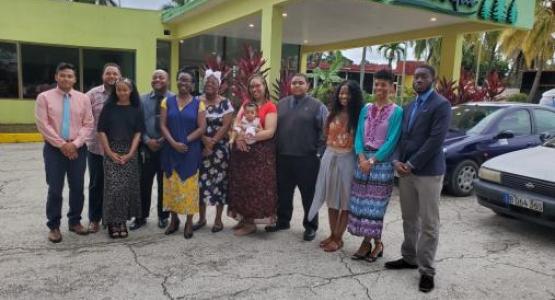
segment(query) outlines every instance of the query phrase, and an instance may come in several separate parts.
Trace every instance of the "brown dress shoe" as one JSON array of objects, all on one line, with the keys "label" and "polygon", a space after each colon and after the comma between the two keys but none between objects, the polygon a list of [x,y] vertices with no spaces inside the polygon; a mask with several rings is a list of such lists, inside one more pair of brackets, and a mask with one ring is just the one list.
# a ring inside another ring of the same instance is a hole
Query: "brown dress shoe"
[{"label": "brown dress shoe", "polygon": [[88,230],[79,223],[74,225],[73,225],[69,227],[69,231],[73,232],[79,235],[86,235],[90,232]]},{"label": "brown dress shoe", "polygon": [[99,222],[94,222],[94,221],[90,223],[88,228],[88,232],[91,233],[97,233],[99,231],[100,227],[100,226]]},{"label": "brown dress shoe", "polygon": [[53,243],[58,243],[62,241],[62,236],[60,231],[57,227],[56,229],[52,229],[48,234],[48,240]]}]

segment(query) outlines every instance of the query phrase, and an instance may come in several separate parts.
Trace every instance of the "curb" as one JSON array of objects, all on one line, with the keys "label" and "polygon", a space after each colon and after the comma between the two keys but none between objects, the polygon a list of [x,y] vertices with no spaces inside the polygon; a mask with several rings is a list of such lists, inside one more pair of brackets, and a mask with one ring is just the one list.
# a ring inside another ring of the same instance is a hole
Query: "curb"
[{"label": "curb", "polygon": [[42,142],[43,140],[42,135],[39,133],[0,133],[0,143],[21,143]]}]

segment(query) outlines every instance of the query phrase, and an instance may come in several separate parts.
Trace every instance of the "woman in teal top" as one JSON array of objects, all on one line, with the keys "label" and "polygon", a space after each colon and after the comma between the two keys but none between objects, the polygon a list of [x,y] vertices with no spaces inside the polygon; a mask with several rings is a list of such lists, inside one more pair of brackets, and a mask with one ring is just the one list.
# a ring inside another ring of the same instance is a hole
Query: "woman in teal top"
[{"label": "woman in teal top", "polygon": [[[353,259],[365,259],[372,262],[383,255],[383,246],[381,239],[383,220],[393,188],[394,176],[394,170],[390,157],[395,150],[400,136],[403,113],[403,109],[389,100],[390,92],[392,90],[394,77],[390,71],[381,70],[374,77],[375,86],[374,91],[376,98],[375,103],[366,105],[360,113],[355,140],[355,150],[358,162],[353,179],[349,208],[350,213],[349,218],[348,230],[352,235],[365,237],[358,251],[353,255]],[[373,238],[375,243],[373,249],[371,242]]]}]

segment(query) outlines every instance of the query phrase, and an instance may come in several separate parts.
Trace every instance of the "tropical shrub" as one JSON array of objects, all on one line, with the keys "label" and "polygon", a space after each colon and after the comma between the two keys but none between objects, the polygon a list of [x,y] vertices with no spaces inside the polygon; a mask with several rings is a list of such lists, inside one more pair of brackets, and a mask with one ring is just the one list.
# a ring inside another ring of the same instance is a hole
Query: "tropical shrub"
[{"label": "tropical shrub", "polygon": [[512,102],[517,102],[526,103],[528,99],[528,95],[523,93],[518,93],[516,94],[511,95],[505,99],[507,100],[505,101]]}]

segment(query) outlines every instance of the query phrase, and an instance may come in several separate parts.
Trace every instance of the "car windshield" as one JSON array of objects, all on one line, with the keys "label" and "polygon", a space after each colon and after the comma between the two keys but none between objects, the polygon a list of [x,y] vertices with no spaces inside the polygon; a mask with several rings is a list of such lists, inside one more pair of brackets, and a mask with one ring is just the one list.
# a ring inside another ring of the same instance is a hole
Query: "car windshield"
[{"label": "car windshield", "polygon": [[451,124],[449,129],[452,131],[458,131],[465,132],[471,129],[494,112],[501,108],[500,106],[489,106],[467,105],[463,105],[452,108],[452,117]]},{"label": "car windshield", "polygon": [[555,148],[555,138],[551,138],[551,139],[546,142],[545,142],[543,146],[546,147],[551,148]]}]

